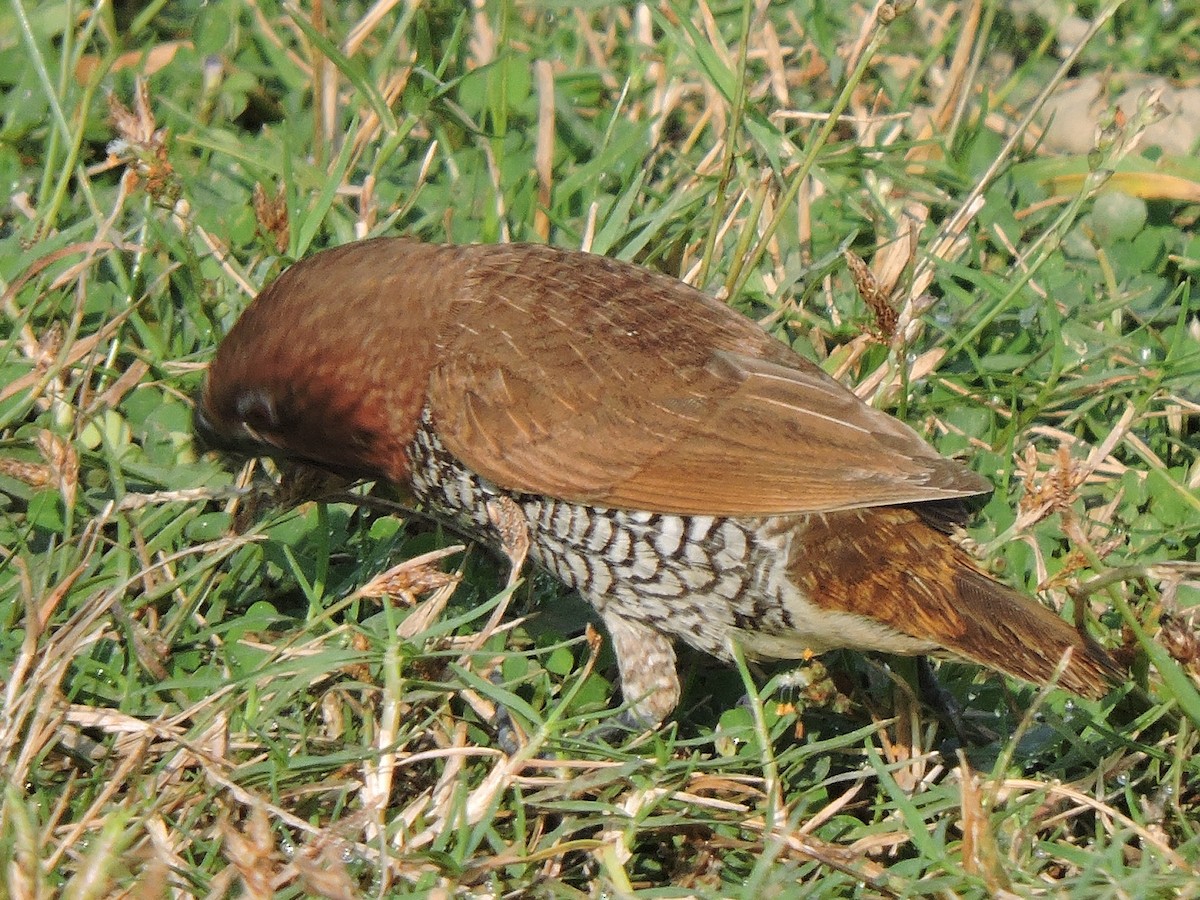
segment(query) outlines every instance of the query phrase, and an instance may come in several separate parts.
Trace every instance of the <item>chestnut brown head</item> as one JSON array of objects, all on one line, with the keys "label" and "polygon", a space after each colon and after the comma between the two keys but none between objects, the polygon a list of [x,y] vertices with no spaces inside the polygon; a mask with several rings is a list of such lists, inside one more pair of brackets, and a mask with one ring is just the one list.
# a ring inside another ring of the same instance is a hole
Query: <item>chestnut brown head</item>
[{"label": "chestnut brown head", "polygon": [[426,399],[426,387],[436,351],[434,340],[450,310],[451,273],[460,267],[457,250],[400,240],[376,240],[330,250],[292,266],[258,296],[224,339],[209,369],[194,415],[197,435],[206,447],[294,458],[347,475],[404,481],[407,473],[404,451]]}]

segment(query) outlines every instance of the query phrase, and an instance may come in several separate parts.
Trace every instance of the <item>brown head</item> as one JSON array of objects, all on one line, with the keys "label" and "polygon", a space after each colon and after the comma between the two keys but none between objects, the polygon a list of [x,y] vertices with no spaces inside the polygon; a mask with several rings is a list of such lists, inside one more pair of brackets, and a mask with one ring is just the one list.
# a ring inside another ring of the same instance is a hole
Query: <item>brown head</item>
[{"label": "brown head", "polygon": [[195,410],[196,435],[207,448],[291,457],[350,476],[404,481],[407,475],[404,451],[426,398],[428,376],[436,354],[435,338],[452,307],[448,300],[453,271],[461,267],[456,250],[400,240],[376,240],[329,250],[293,266],[260,293],[222,342],[211,365]]}]

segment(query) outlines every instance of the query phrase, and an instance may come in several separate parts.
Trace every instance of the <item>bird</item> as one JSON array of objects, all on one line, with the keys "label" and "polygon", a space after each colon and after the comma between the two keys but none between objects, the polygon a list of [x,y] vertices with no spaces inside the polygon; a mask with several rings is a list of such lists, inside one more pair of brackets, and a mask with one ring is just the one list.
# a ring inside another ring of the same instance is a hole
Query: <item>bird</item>
[{"label": "bird", "polygon": [[670,276],[599,255],[532,244],[433,244],[405,237],[380,237],[321,251],[290,266],[252,301],[218,346],[197,398],[193,425],[205,446],[278,457],[347,477],[391,483],[466,537],[508,554],[519,570],[525,555],[589,602],[609,635],[627,708],[634,721],[653,728],[671,715],[680,700],[677,640],[722,660],[799,660],[834,649],[959,658],[1037,685],[1051,681],[1080,696],[1102,698],[1119,678],[1118,668],[1096,640],[1032,597],[991,578],[955,537],[975,501],[992,493],[991,482],[936,450],[902,421],[861,401],[852,391],[730,306]]}]

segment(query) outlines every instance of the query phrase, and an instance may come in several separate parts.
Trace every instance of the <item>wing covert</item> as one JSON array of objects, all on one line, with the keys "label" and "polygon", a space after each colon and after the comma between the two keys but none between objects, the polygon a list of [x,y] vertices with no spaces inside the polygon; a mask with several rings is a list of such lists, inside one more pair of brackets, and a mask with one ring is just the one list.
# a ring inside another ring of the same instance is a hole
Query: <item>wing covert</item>
[{"label": "wing covert", "polygon": [[[434,424],[446,447],[474,471],[511,490],[545,494],[592,505],[706,515],[762,515],[815,512],[966,497],[991,491],[989,483],[960,464],[942,457],[901,421],[863,404],[852,392],[728,307],[670,278],[594,256],[566,255],[548,248],[525,248],[518,265],[504,246],[480,254],[458,297],[466,307],[445,336],[431,376],[429,395]],[[509,335],[522,334],[519,346]]]}]

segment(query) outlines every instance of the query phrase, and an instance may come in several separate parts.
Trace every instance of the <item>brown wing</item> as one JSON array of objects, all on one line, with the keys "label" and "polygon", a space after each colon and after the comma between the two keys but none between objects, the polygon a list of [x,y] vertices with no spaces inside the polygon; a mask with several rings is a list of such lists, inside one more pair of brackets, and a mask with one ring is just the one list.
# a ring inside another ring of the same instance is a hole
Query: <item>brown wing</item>
[{"label": "brown wing", "polygon": [[670,278],[596,256],[519,245],[470,249],[471,270],[457,290],[456,312],[441,339],[429,386],[435,427],[449,450],[474,470],[508,489],[547,494],[582,503],[686,514],[755,515],[825,511],[971,496],[991,490],[986,480],[938,454],[903,423],[866,405],[819,369],[722,304]]}]

